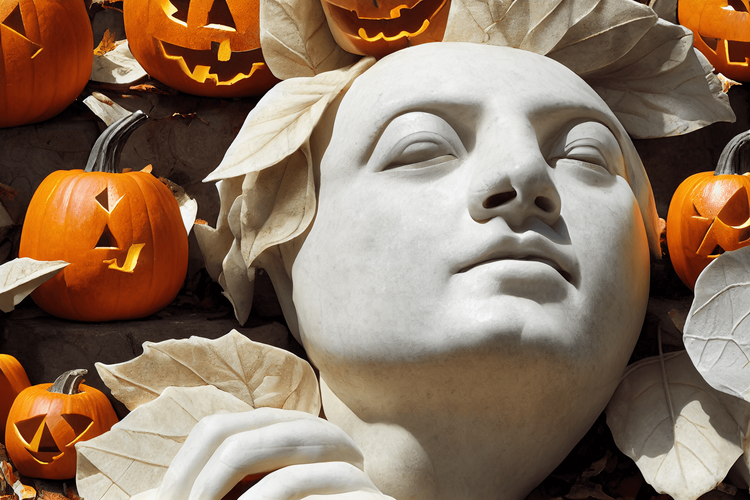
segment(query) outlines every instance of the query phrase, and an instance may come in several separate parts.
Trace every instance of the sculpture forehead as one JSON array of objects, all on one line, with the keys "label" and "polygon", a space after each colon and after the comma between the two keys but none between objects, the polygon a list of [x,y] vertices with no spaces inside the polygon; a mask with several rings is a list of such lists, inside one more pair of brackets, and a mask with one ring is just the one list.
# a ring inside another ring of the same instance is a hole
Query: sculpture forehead
[{"label": "sculpture forehead", "polygon": [[605,103],[581,78],[564,66],[549,58],[523,50],[506,47],[465,43],[435,43],[421,45],[399,51],[381,60],[356,80],[342,103],[340,113],[353,110],[358,118],[366,116],[370,119],[388,119],[395,113],[449,104],[462,104],[479,110],[496,108],[513,109],[526,115],[558,109],[578,108],[591,110],[602,114],[607,125],[617,128],[622,128]]}]

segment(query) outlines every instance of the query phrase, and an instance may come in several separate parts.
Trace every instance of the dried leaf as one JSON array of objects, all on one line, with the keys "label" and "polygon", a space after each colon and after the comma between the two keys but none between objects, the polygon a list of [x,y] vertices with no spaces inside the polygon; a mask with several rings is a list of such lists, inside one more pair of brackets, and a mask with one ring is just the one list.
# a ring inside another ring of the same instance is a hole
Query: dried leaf
[{"label": "dried leaf", "polygon": [[231,394],[255,408],[263,406],[304,411],[317,415],[320,409],[319,391],[315,375],[309,363],[284,350],[252,341],[235,330],[214,341],[196,337],[180,340],[168,340],[160,343],[144,342],[142,355],[130,361],[114,365],[96,364],[99,375],[115,397],[131,410],[158,397],[168,386],[189,387],[212,385]]},{"label": "dried leaf", "polygon": [[110,33],[109,29],[106,29],[104,33],[101,41],[97,47],[94,51],[95,55],[101,56],[115,49],[116,45],[115,43],[116,41],[115,33]]},{"label": "dried leaf", "polygon": [[179,205],[181,216],[188,236],[195,223],[198,208],[196,200],[190,197],[182,187],[168,179],[160,177],[159,180],[163,182],[171,191]]},{"label": "dried leaf", "polygon": [[143,84],[129,86],[129,90],[146,92],[164,95],[169,95],[171,93],[152,84],[145,83]]},{"label": "dried leaf", "polygon": [[514,2],[506,0],[454,0],[443,41],[468,41],[515,47],[551,57],[568,67],[588,82],[607,103],[631,135],[637,138],[660,137],[683,134],[717,121],[734,121],[734,116],[721,83],[703,57],[692,48],[692,34],[688,29],[658,19],[653,10],[636,2],[625,2],[618,0],[541,0],[533,2]]},{"label": "dried leaf", "polygon": [[695,369],[684,351],[663,356],[663,365],[660,357],[643,359],[629,368],[606,410],[608,423],[618,448],[635,461],[646,481],[659,492],[670,495],[677,500],[694,500],[704,493],[713,489],[720,483],[739,456],[743,453],[742,444],[750,419],[750,405],[741,400],[713,390]]},{"label": "dried leaf", "polygon": [[364,58],[356,64],[347,68],[327,72],[308,78],[297,78],[283,81],[273,87],[249,114],[238,135],[232,143],[220,165],[204,179],[205,182],[231,178],[262,170],[278,163],[298,150],[309,138],[315,126],[330,102],[348,85],[376,61],[372,58]]},{"label": "dried leaf", "polygon": [[69,500],[69,498],[59,493],[44,490],[40,490],[39,495],[40,500]]},{"label": "dried leaf", "polygon": [[0,310],[7,313],[13,310],[16,305],[41,284],[53,277],[70,263],[62,261],[45,262],[25,257],[12,260],[0,266]]},{"label": "dried leaf", "polygon": [[14,198],[17,193],[17,191],[13,188],[7,185],[0,183],[0,198],[5,197],[7,197],[9,201],[13,201]]},{"label": "dried leaf", "polygon": [[10,484],[14,492],[15,496],[18,500],[33,500],[37,497],[36,490],[32,487],[23,484],[17,477],[9,462],[4,461],[0,461],[0,473],[8,484]]},{"label": "dried leaf", "polygon": [[283,80],[294,77],[309,77],[353,64],[359,57],[343,50],[335,41],[330,31],[320,2],[305,0],[271,0],[260,3],[260,37],[264,58],[272,73],[278,78]]},{"label": "dried leaf", "polygon": [[173,387],[166,388],[158,398],[135,409],[107,433],[76,445],[78,460],[76,484],[81,495],[87,500],[129,500],[131,496],[158,487],[170,463],[181,447],[190,432],[200,419],[208,415],[251,411],[252,407],[220,389],[208,386],[183,388]]},{"label": "dried leaf", "polygon": [[695,286],[695,297],[684,328],[684,342],[691,359],[702,376],[715,389],[750,401],[750,327],[750,323],[747,319],[750,314],[750,246],[725,253],[709,264],[699,276]]}]

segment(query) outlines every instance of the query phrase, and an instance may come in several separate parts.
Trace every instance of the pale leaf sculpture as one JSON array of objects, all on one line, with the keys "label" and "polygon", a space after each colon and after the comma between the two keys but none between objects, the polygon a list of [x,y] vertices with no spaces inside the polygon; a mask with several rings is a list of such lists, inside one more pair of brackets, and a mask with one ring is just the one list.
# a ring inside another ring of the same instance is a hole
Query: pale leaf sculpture
[{"label": "pale leaf sculpture", "polygon": [[[474,31],[456,24],[445,35],[479,43],[429,43],[312,76],[309,65],[264,96],[250,115],[221,165],[206,180],[220,181],[222,212],[215,231],[204,230],[212,272],[224,276],[225,290],[239,310],[234,290],[249,291],[234,279],[257,266],[269,272],[288,324],[319,371],[326,420],[305,417],[305,432],[294,422],[261,433],[221,435],[222,418],[213,419],[205,435],[190,434],[196,445],[179,453],[154,499],[222,498],[241,471],[273,468],[247,495],[287,499],[319,495],[420,500],[523,498],[569,451],[604,408],[618,384],[641,327],[648,295],[649,250],[659,256],[658,221],[649,182],[628,134],[645,137],[682,133],[733,115],[724,94],[689,45],[685,30],[657,21],[653,11],[632,1],[461,2],[451,14],[482,18]],[[331,435],[330,442],[340,460],[307,452],[306,432],[326,433],[332,422],[353,439],[348,445]],[[262,460],[242,451],[268,439],[282,444]],[[313,31],[285,20],[289,36]],[[311,37],[302,36],[306,59],[316,48]]]},{"label": "pale leaf sculpture", "polygon": [[158,343],[144,342],[142,355],[130,361],[114,365],[95,364],[99,374],[115,397],[131,410],[157,398],[168,386],[189,387],[212,385],[234,396],[254,408],[266,406],[304,411],[317,415],[320,409],[319,394],[315,376],[309,364],[285,350],[254,342],[233,329],[226,335],[213,341],[197,337],[181,340],[170,340]]},{"label": "pale leaf sculpture", "polygon": [[70,263],[62,261],[39,261],[29,258],[17,258],[5,263],[0,266],[0,310],[7,313],[13,310],[15,306],[40,285],[53,277]]},{"label": "pale leaf sculpture", "polygon": [[607,408],[607,421],[618,447],[636,462],[646,481],[661,493],[667,494],[678,500],[692,500],[715,488],[724,478],[737,459],[743,454],[744,440],[750,420],[750,404],[712,389],[694,368],[685,352],[681,351],[660,357],[648,358],[630,366]]},{"label": "pale leaf sculpture", "polygon": [[76,484],[79,494],[88,500],[126,500],[137,494],[158,486],[161,482],[166,471],[190,432],[201,419],[210,415],[251,411],[251,406],[228,393],[209,385],[196,387],[168,387],[155,399],[136,408],[107,433],[76,445],[78,461]]},{"label": "pale leaf sculpture", "polygon": [[750,304],[750,246],[721,255],[708,265],[699,276],[695,287],[695,297],[686,322],[683,337],[686,349],[696,368],[707,382],[715,389],[750,402],[750,368],[748,361],[750,357]]}]

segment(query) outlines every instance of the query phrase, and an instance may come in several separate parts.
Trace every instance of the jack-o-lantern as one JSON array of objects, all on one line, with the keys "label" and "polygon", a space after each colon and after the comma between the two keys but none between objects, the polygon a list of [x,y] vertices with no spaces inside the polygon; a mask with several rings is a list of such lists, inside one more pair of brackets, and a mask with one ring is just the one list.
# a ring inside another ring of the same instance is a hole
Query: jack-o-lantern
[{"label": "jack-o-lantern", "polygon": [[450,8],[450,0],[383,0],[379,1],[361,0],[321,0],[329,27],[337,43],[345,50],[354,54],[369,55],[379,58],[408,46],[441,41],[444,35]]},{"label": "jack-o-lantern", "polygon": [[30,477],[61,480],[74,477],[76,472],[76,452],[74,447],[76,443],[94,438],[108,431],[118,420],[111,403],[101,391],[82,384],[86,370],[72,370],[63,374],[52,384],[42,384],[27,388],[18,395],[10,411],[5,433],[6,447],[9,456],[20,473]]},{"label": "jack-o-lantern", "polygon": [[680,24],[692,30],[694,34],[694,46],[703,53],[716,70],[730,78],[741,81],[750,81],[750,2],[746,0],[678,0],[678,16]]},{"label": "jack-o-lantern", "polygon": [[120,144],[131,130],[145,120],[145,115],[139,111],[110,125],[98,139],[85,170],[56,171],[50,174],[37,189],[29,205],[22,231],[19,255],[40,260],[63,260],[71,263],[64,270],[35,290],[31,296],[41,308],[55,316],[82,321],[103,321],[143,317],[159,310],[170,303],[181,288],[187,271],[188,251],[187,235],[178,204],[169,188],[150,173],[150,167],[139,172],[114,173],[115,157]]},{"label": "jack-o-lantern", "polygon": [[8,127],[41,121],[56,115],[75,100],[89,80],[93,61],[93,35],[84,0],[0,0],[0,127]]},{"label": "jack-o-lantern", "polygon": [[6,354],[0,354],[0,420],[2,433],[0,436],[4,439],[5,424],[11,407],[15,399],[20,392],[31,385],[27,375],[21,364],[13,356]]},{"label": "jack-o-lantern", "polygon": [[701,271],[714,259],[723,253],[750,245],[750,200],[748,194],[750,187],[750,174],[746,173],[750,164],[747,150],[741,151],[750,141],[750,130],[733,138],[724,149],[714,172],[703,172],[690,176],[678,186],[671,200],[667,220],[667,241],[671,261],[676,272],[682,281],[692,289]]},{"label": "jack-o-lantern", "polygon": [[259,0],[127,0],[123,6],[125,28],[132,54],[149,74],[165,84],[184,92],[198,95],[220,97],[237,97],[262,94],[277,82],[264,61],[260,47],[259,16]]}]

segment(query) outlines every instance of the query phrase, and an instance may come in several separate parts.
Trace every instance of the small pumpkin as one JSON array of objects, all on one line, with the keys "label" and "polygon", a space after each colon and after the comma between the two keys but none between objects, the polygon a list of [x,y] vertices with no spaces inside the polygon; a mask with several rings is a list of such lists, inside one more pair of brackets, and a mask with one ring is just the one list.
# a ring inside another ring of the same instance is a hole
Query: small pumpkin
[{"label": "small pumpkin", "polygon": [[692,290],[701,271],[714,259],[723,253],[750,245],[750,202],[748,194],[750,187],[750,160],[747,146],[750,141],[750,130],[733,138],[723,150],[715,171],[701,172],[690,176],[679,185],[670,202],[667,220],[667,242],[671,261],[676,272],[682,281]]},{"label": "small pumpkin", "polygon": [[75,100],[89,80],[93,62],[93,35],[85,3],[81,0],[0,0],[0,127],[8,127],[41,121],[55,116]]},{"label": "small pumpkin", "polygon": [[750,2],[746,0],[678,0],[678,16],[680,24],[692,30],[694,35],[694,46],[703,53],[717,71],[732,79],[740,81],[750,81]]},{"label": "small pumpkin", "polygon": [[148,73],[160,81],[178,90],[191,94],[216,97],[238,97],[263,94],[278,81],[265,63],[260,46],[259,0],[128,0],[123,4],[124,25],[132,54]]},{"label": "small pumpkin", "polygon": [[369,55],[379,58],[406,47],[431,42],[438,42],[442,40],[446,28],[451,0],[383,0],[379,1],[359,0],[321,0],[329,27],[337,43],[345,50],[354,54]]},{"label": "small pumpkin", "polygon": [[63,374],[52,384],[36,385],[25,389],[18,395],[10,411],[5,433],[6,447],[9,457],[20,473],[30,477],[61,480],[74,477],[76,472],[76,452],[74,447],[77,442],[86,441],[107,432],[118,420],[111,403],[101,391],[81,383],[87,370],[72,370]]},{"label": "small pumpkin", "polygon": [[22,366],[15,357],[7,354],[0,354],[0,419],[2,434],[0,435],[4,440],[5,426],[10,409],[15,399],[20,392],[31,385],[27,375]]},{"label": "small pumpkin", "polygon": [[182,286],[187,271],[188,253],[187,235],[177,202],[169,188],[150,173],[150,166],[139,172],[115,173],[115,166],[120,147],[131,131],[146,120],[145,114],[138,111],[110,125],[96,142],[85,170],[55,171],[42,181],[31,200],[23,226],[18,256],[47,261],[62,260],[71,263],[64,270],[35,290],[31,296],[42,309],[55,316],[81,321],[104,321],[144,317],[161,309],[172,301]]}]

